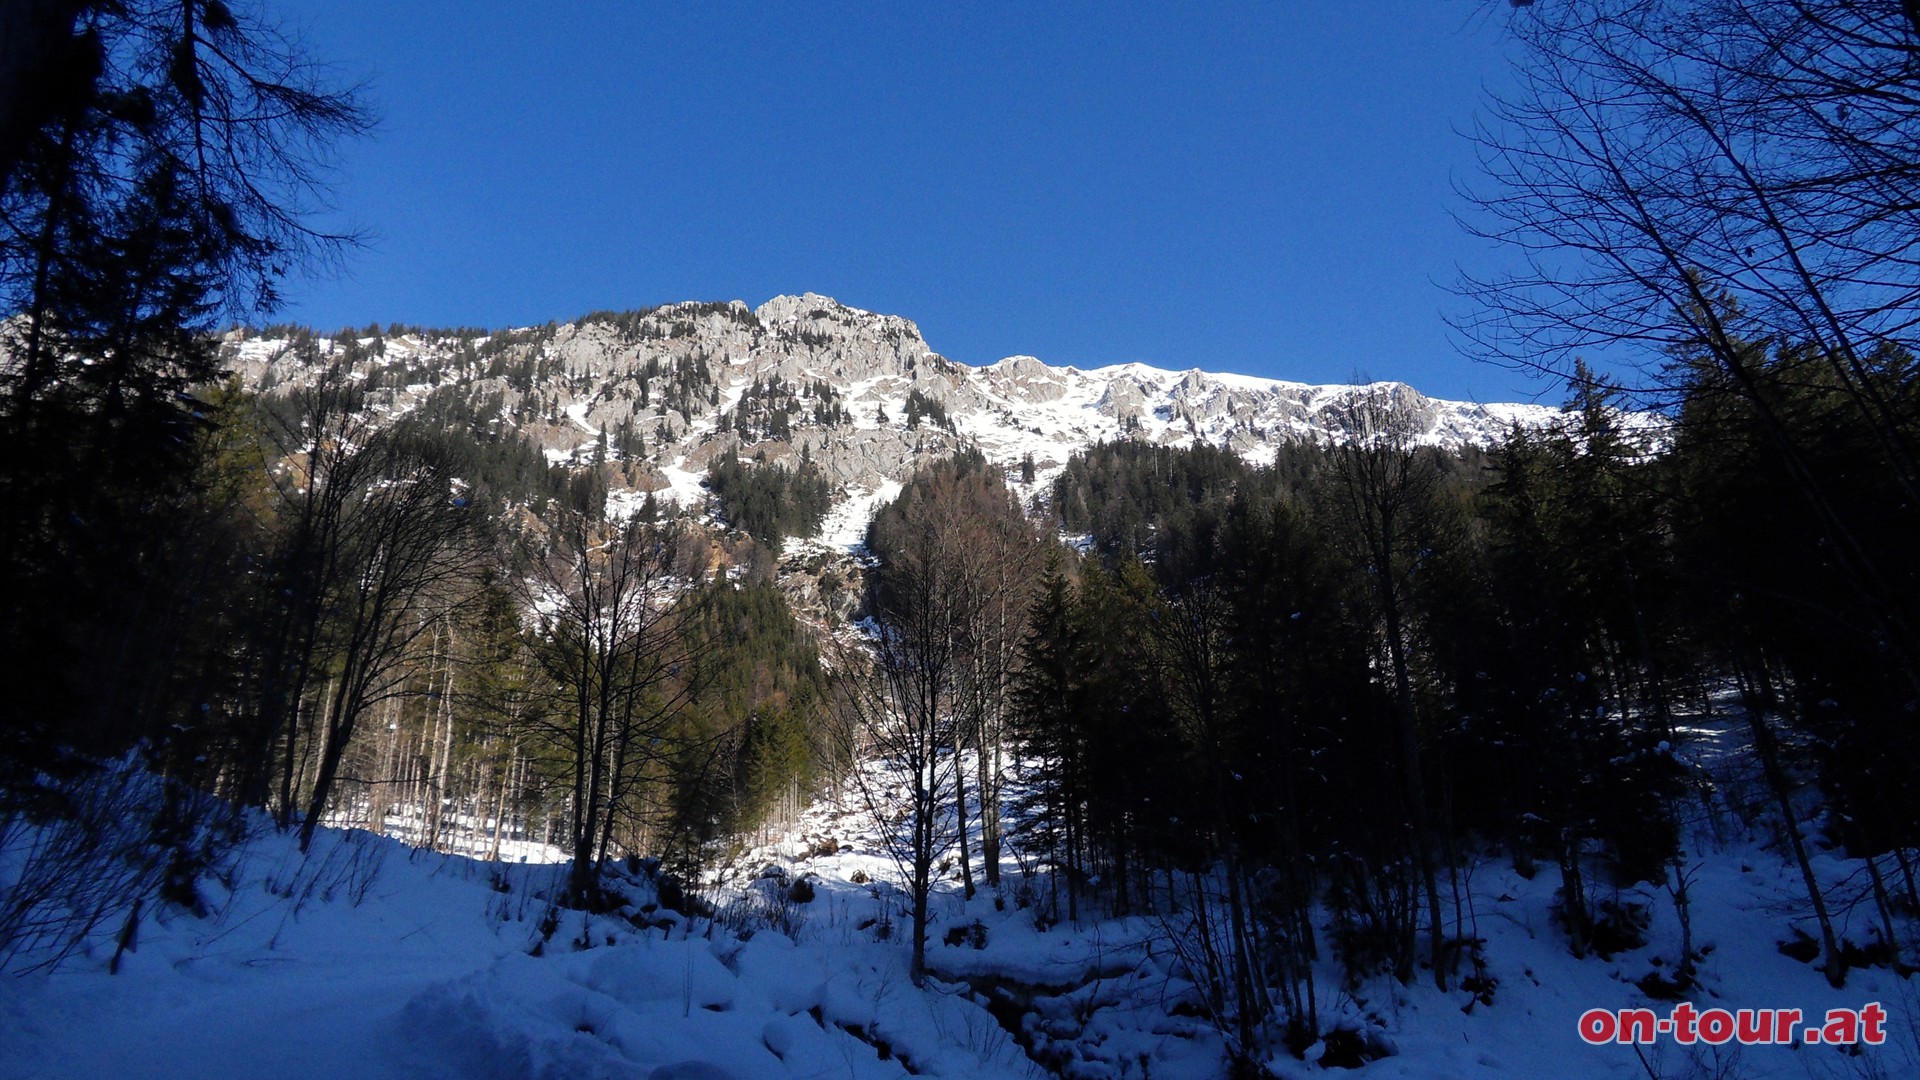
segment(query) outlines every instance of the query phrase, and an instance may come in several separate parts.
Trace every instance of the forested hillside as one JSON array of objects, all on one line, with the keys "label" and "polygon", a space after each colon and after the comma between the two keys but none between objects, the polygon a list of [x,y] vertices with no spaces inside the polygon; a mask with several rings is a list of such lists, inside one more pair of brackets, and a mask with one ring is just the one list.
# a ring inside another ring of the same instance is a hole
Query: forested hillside
[{"label": "forested hillside", "polygon": [[[331,141],[369,128],[365,106],[272,24],[220,3],[141,1],[0,9],[0,747],[0,1073],[197,1075],[203,1053],[225,1074],[734,1077],[770,1074],[1261,1078],[1315,1073],[1894,1076],[1920,1072],[1920,559],[1920,367],[1913,358],[1917,9],[1815,0],[1512,5],[1520,74],[1476,136],[1488,174],[1469,228],[1526,250],[1520,271],[1461,284],[1463,347],[1552,377],[1565,406],[1449,403],[1390,382],[1327,386],[1126,364],[1083,371],[1018,356],[974,368],[934,353],[913,323],[816,296],[669,304],[508,329],[262,325],[292,267],[339,256],[350,240],[313,224]],[[1714,1026],[1655,1048],[1620,1031],[1698,1002]],[[1856,1012],[1773,1038],[1749,1010],[1802,1007]]]}]

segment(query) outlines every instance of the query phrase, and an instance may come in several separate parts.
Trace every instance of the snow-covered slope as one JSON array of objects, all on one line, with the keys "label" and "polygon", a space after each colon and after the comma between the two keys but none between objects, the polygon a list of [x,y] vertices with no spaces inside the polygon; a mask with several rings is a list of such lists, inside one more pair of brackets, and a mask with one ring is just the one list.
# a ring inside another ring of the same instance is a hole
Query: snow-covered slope
[{"label": "snow-covered slope", "polygon": [[490,335],[401,332],[347,339],[233,336],[227,343],[231,362],[251,388],[280,393],[310,381],[329,364],[344,363],[374,390],[375,408],[391,417],[434,403],[491,430],[513,429],[534,440],[552,461],[588,462],[603,454],[622,466],[620,481],[684,506],[700,497],[699,479],[714,458],[734,448],[773,463],[808,455],[837,486],[836,536],[857,536],[876,494],[903,480],[921,458],[971,446],[1009,468],[1031,457],[1042,484],[1076,451],[1102,440],[1132,439],[1167,445],[1211,444],[1264,463],[1283,442],[1350,438],[1362,396],[1384,395],[1424,442],[1445,446],[1488,445],[1514,426],[1553,424],[1558,411],[1531,404],[1478,404],[1430,399],[1407,385],[1323,386],[1238,375],[1124,364],[1088,370],[1052,366],[1026,355],[975,368],[938,356],[909,319],[867,312],[811,293],[775,298],[752,310],[743,303],[684,303]]},{"label": "snow-covered slope", "polygon": [[[170,906],[148,907],[112,975],[118,924],[102,928],[60,971],[0,976],[0,1076],[31,1078],[405,1077],[492,1080],[598,1077],[644,1080],[757,1080],[780,1077],[1115,1078],[1205,1080],[1226,1075],[1222,1045],[1175,945],[1189,917],[1174,909],[1124,918],[1039,919],[1054,886],[1008,862],[1004,886],[965,900],[956,882],[942,879],[934,899],[927,988],[908,982],[903,897],[874,820],[859,802],[819,804],[705,891],[720,904],[714,919],[671,912],[650,872],[614,870],[610,886],[626,903],[598,916],[554,907],[564,866],[504,865],[418,850],[367,833],[322,830],[309,857],[265,823],[203,882],[204,917]],[[1884,1077],[1920,1075],[1920,993],[1892,968],[1858,967],[1841,990],[1780,949],[1804,906],[1803,886],[1778,847],[1738,726],[1722,716],[1696,731],[1687,751],[1712,778],[1686,827],[1693,944],[1701,955],[1698,1009],[1786,1008],[1818,1018],[1831,1008],[1883,1003],[1890,1040],[1883,1046],[1586,1045],[1576,1021],[1589,1008],[1671,1007],[1646,996],[1647,977],[1671,970],[1683,938],[1672,896],[1658,886],[1636,885],[1612,897],[1646,916],[1645,944],[1576,960],[1554,915],[1556,874],[1522,875],[1491,853],[1467,859],[1458,934],[1477,943],[1476,990],[1375,978],[1349,986],[1329,948],[1315,968],[1321,1031],[1355,1031],[1383,1056],[1359,1071],[1367,1077]],[[1828,850],[1813,862],[1849,941],[1870,941],[1875,923],[1859,863]],[[1324,1041],[1296,1056],[1277,1045],[1265,1064],[1280,1078],[1326,1077]]]}]

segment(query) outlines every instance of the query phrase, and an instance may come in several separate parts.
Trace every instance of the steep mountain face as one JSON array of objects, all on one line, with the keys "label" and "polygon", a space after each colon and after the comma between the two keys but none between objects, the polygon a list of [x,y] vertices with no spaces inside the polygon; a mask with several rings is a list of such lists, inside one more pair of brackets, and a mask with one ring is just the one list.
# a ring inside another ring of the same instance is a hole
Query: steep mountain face
[{"label": "steep mountain face", "polygon": [[[920,460],[971,446],[1009,468],[1031,457],[1036,491],[1074,452],[1101,440],[1133,439],[1178,446],[1204,441],[1262,463],[1284,442],[1350,438],[1359,386],[1327,386],[1126,364],[1084,371],[1020,355],[976,368],[934,353],[911,320],[858,310],[811,293],[776,298],[752,310],[742,303],[684,303],[500,333],[396,331],[330,339],[299,333],[230,336],[228,362],[249,389],[276,394],[307,384],[332,365],[344,365],[369,388],[374,408],[393,416],[421,409],[485,433],[515,432],[536,444],[551,462],[610,463],[623,500],[654,497],[691,509],[704,495],[700,482],[711,462],[730,451],[772,465],[810,459],[837,489],[824,540],[843,547],[857,541],[873,505],[890,496]],[[1512,426],[1547,425],[1559,414],[1538,405],[1481,405],[1430,399],[1401,383],[1382,384],[1426,442],[1450,446],[1491,443]]]}]

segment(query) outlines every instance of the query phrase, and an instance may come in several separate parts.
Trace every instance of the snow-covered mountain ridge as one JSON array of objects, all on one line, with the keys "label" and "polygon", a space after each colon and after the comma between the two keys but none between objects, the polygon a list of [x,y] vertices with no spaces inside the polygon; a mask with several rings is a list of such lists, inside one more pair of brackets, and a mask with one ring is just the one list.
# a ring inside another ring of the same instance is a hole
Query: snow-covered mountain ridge
[{"label": "snow-covered mountain ridge", "polygon": [[975,368],[934,353],[911,320],[864,311],[809,293],[777,297],[751,310],[743,303],[685,303],[486,335],[471,332],[369,331],[352,338],[231,334],[226,343],[230,362],[249,388],[272,393],[307,383],[330,365],[344,363],[374,391],[373,408],[399,415],[429,403],[483,425],[508,425],[536,442],[551,461],[614,461],[630,489],[688,505],[700,497],[699,481],[710,462],[730,449],[772,463],[809,456],[835,483],[851,529],[859,506],[906,478],[918,460],[970,446],[1009,468],[1030,457],[1042,483],[1075,452],[1104,440],[1132,439],[1169,446],[1208,443],[1264,463],[1286,442],[1350,437],[1356,399],[1385,391],[1427,443],[1451,447],[1491,444],[1513,427],[1552,424],[1558,410],[1531,404],[1479,404],[1433,399],[1402,383],[1325,386],[1196,370],[1172,371],[1133,362],[1083,371],[1019,355]]}]

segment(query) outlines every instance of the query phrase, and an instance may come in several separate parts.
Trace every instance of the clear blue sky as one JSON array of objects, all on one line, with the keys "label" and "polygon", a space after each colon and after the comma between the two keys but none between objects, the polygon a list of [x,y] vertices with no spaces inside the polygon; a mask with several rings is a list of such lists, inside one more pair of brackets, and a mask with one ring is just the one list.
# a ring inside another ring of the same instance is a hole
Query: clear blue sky
[{"label": "clear blue sky", "polygon": [[372,237],[336,278],[292,283],[286,317],[324,327],[394,321],[499,327],[685,299],[764,299],[806,289],[916,320],[935,350],[973,365],[1018,352],[1083,366],[1130,361],[1338,382],[1359,370],[1447,396],[1499,401],[1558,391],[1454,354],[1442,316],[1457,264],[1485,266],[1489,254],[1451,221],[1454,179],[1473,173],[1472,148],[1454,132],[1471,122],[1485,86],[1505,79],[1500,16],[1482,0],[1220,4],[1011,4],[397,3],[366,0],[267,0],[320,57],[369,84],[381,129],[348,151],[336,197],[344,216]]}]

